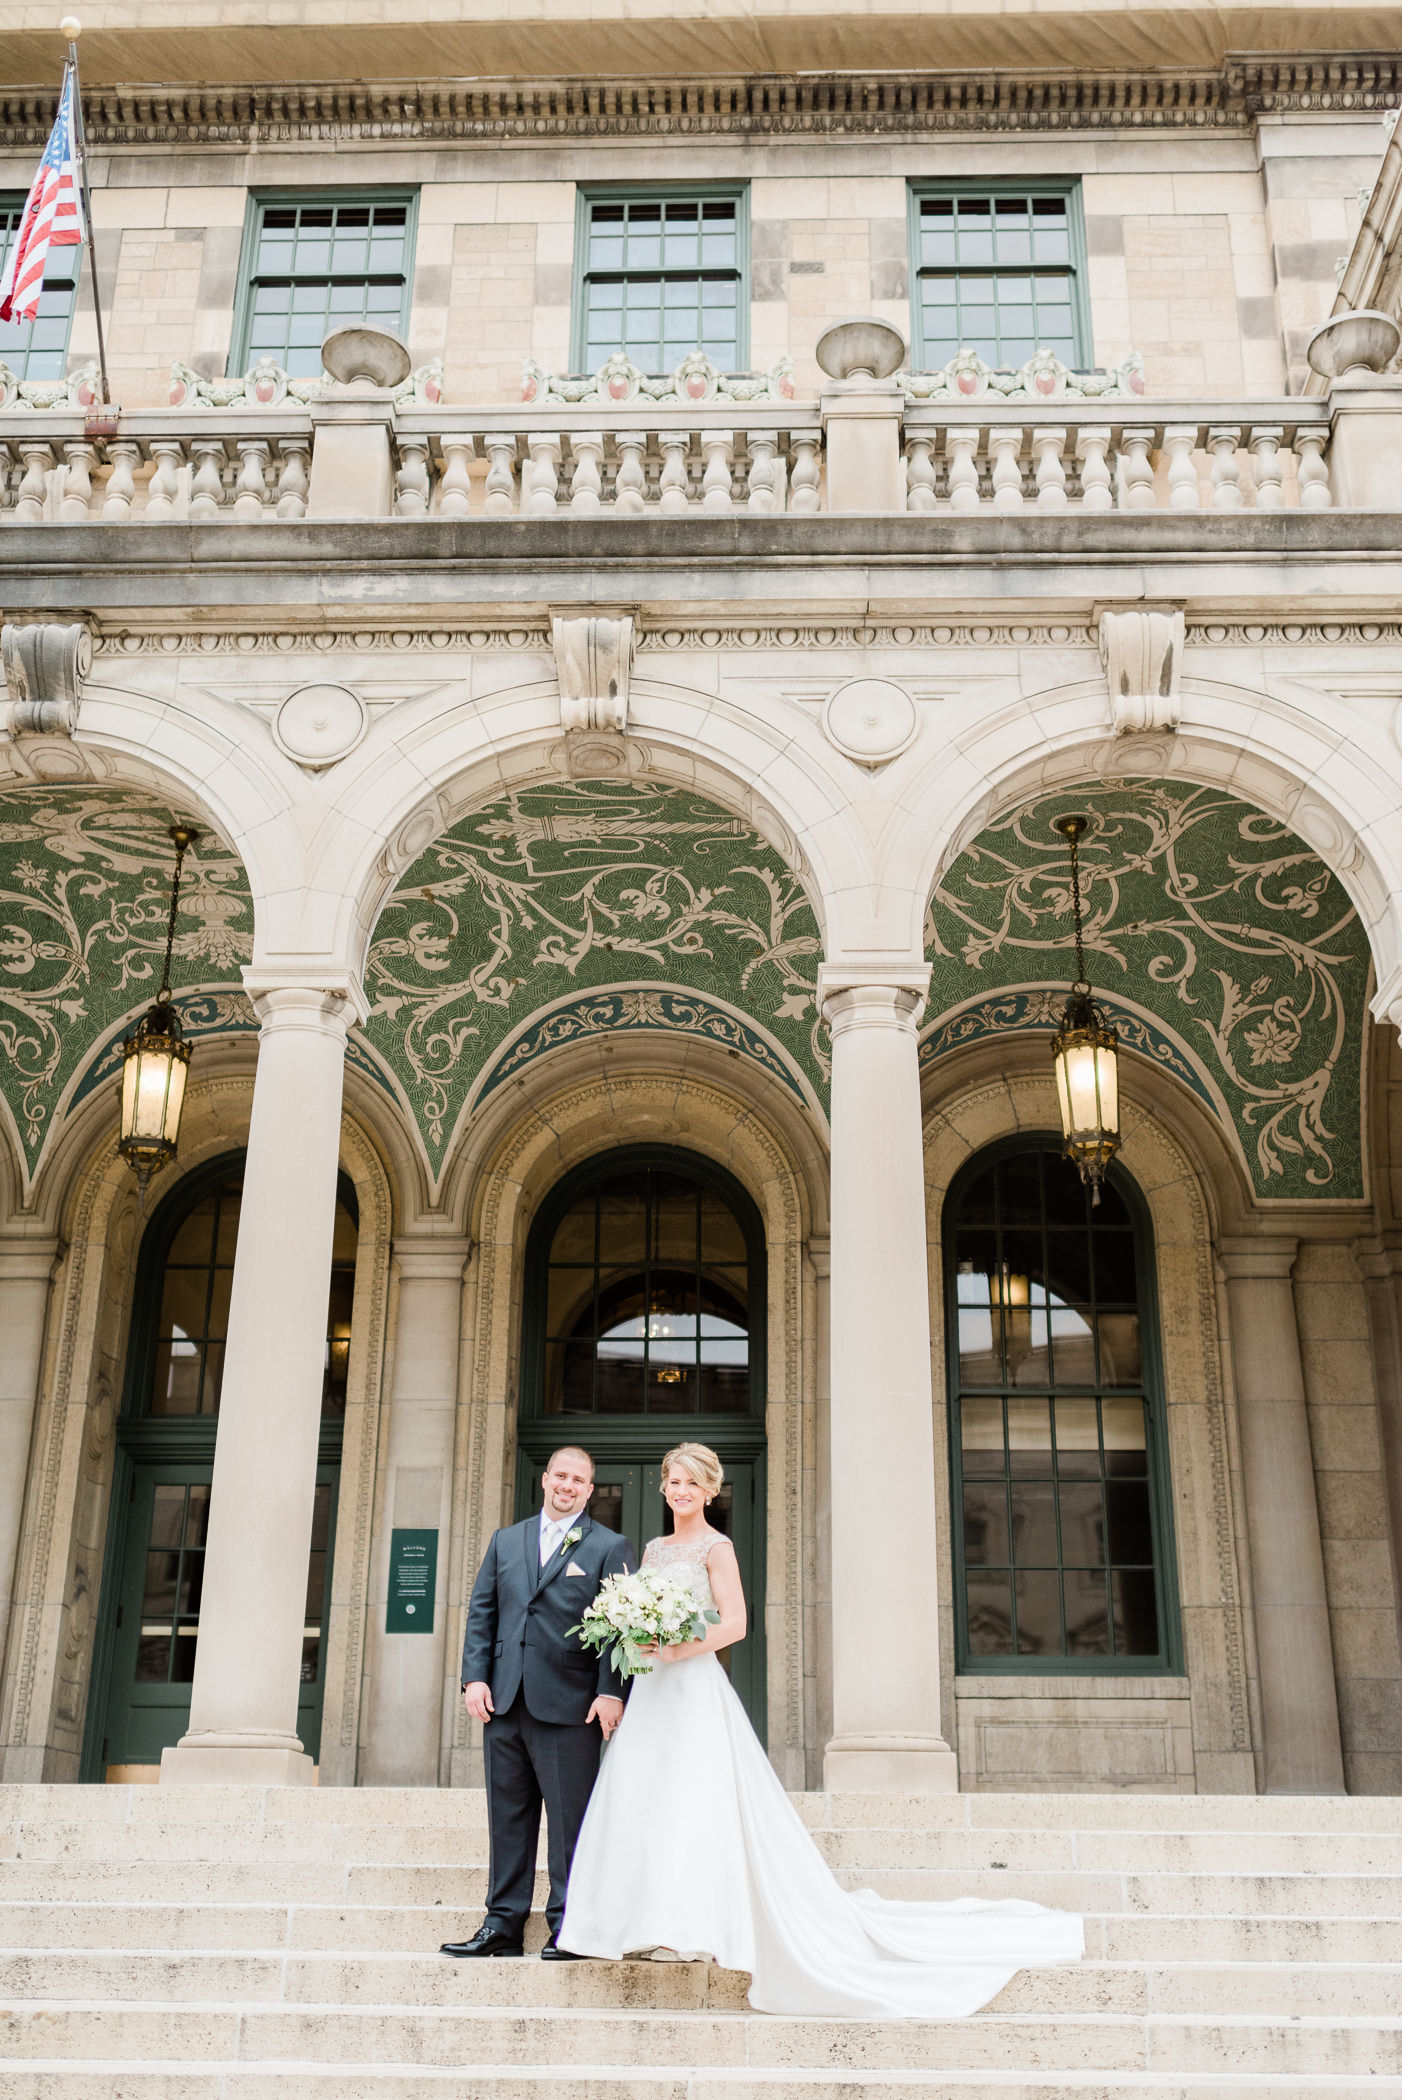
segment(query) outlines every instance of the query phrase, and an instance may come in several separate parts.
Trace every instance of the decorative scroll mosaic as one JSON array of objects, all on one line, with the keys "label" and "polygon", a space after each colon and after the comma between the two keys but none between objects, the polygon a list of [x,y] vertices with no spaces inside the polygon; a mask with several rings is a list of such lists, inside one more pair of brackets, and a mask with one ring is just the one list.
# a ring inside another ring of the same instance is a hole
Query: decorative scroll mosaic
[{"label": "decorative scroll mosaic", "polygon": [[761,1065],[802,1102],[805,1097],[788,1062],[774,1050],[763,1034],[734,1014],[698,995],[662,989],[619,989],[571,1001],[532,1021],[499,1057],[486,1076],[476,1097],[480,1102],[542,1053],[562,1045],[620,1032],[657,1031],[698,1037],[717,1043]]},{"label": "decorative scroll mosaic", "polygon": [[984,1012],[987,1028],[1046,1025],[1027,1008],[1020,1020],[998,1021],[999,1001],[971,1009],[979,976],[997,990],[1071,980],[1074,948],[1066,846],[1051,825],[1059,814],[1084,811],[1092,822],[1081,848],[1087,967],[1097,990],[1158,1016],[1168,1044],[1184,1043],[1222,1094],[1257,1194],[1276,1199],[1362,1196],[1362,1066],[1369,966],[1367,936],[1340,882],[1301,839],[1256,809],[1220,791],[1185,784],[1146,781],[1057,791],[984,831],[939,882],[927,918],[927,952],[934,966],[930,1012]]},{"label": "decorative scroll mosaic", "polygon": [[[630,782],[558,783],[516,791],[442,833],[404,875],[379,919],[367,962],[368,1038],[407,1093],[435,1169],[441,1164],[462,1106],[499,1047],[540,1009],[572,991],[650,977],[677,993],[694,991],[747,1014],[782,1046],[817,1091],[825,1092],[829,1064],[815,999],[820,933],[803,889],[779,854],[741,820],[697,793]],[[529,1052],[513,1048],[517,1071]]]},{"label": "decorative scroll mosaic", "polygon": [[[920,1045],[921,1068],[932,1065],[952,1050],[992,1034],[1029,1030],[1051,1034],[1060,1028],[1066,1004],[1066,984],[1020,988],[973,1002],[943,1017],[924,1032]],[[1099,1003],[1124,1046],[1134,1050],[1183,1082],[1218,1116],[1224,1104],[1199,1064],[1173,1036],[1111,995],[1099,994]]]},{"label": "decorative scroll mosaic", "polygon": [[[97,1043],[156,994],[164,950],[173,849],[167,830],[174,821],[196,821],[135,791],[65,786],[6,788],[0,802],[0,1081],[31,1173],[65,1092]],[[187,854],[171,974],[177,987],[230,978],[228,993],[238,994],[238,968],[252,957],[252,906],[241,863],[206,831]]]}]

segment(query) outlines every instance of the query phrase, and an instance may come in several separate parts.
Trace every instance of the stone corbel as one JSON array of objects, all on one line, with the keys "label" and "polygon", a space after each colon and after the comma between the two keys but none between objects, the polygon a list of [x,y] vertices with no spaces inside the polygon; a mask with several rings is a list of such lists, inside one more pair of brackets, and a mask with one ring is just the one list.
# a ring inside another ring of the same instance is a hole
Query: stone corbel
[{"label": "stone corbel", "polygon": [[1107,676],[1111,723],[1114,734],[1177,729],[1181,713],[1179,689],[1185,634],[1184,613],[1136,610],[1102,612],[1099,624],[1099,648]]},{"label": "stone corbel", "polygon": [[82,683],[92,667],[92,635],[86,623],[55,624],[37,623],[6,623],[0,631],[0,652],[8,701],[6,727],[11,736],[49,734],[72,737],[76,730]]},{"label": "stone corbel", "polygon": [[634,623],[631,614],[593,614],[577,616],[559,615],[552,617],[552,637],[559,683],[562,726],[567,733],[592,732],[623,732],[627,727],[629,683],[634,644]]}]

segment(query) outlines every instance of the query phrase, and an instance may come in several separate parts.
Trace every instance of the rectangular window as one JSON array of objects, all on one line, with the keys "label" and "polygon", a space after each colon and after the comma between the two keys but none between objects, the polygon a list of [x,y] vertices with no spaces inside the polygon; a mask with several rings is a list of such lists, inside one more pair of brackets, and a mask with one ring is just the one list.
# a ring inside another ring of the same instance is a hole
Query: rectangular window
[{"label": "rectangular window", "polygon": [[[36,380],[62,379],[66,369],[68,343],[83,248],[78,244],[49,248],[38,314],[32,322],[0,323],[0,360],[21,379]],[[0,197],[0,271],[4,267],[21,222],[26,199],[21,196]]]},{"label": "rectangular window", "polygon": [[320,344],[337,328],[365,320],[402,335],[408,322],[416,202],[415,193],[304,193],[251,199],[230,370],[243,373],[262,357],[270,357],[296,377],[316,377],[321,371]]},{"label": "rectangular window", "polygon": [[582,371],[595,372],[614,351],[622,350],[647,373],[666,373],[698,348],[722,371],[739,369],[748,357],[746,192],[736,189],[652,192],[591,191],[581,194],[576,250],[579,257],[573,361]]},{"label": "rectangular window", "polygon": [[913,312],[918,362],[926,369],[939,370],[963,348],[974,349],[990,366],[1020,367],[1041,348],[1050,349],[1067,365],[1080,370],[1089,362],[1090,334],[1084,307],[1084,248],[1079,187],[1074,184],[1043,183],[1032,185],[922,185],[911,192]]}]

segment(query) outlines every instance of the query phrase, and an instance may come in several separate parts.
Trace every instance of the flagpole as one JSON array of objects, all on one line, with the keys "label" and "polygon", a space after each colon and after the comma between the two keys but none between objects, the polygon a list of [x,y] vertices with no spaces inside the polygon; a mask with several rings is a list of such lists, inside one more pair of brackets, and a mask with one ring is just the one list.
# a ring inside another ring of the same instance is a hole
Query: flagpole
[{"label": "flagpole", "polygon": [[102,406],[112,403],[106,361],[92,211],[87,176],[86,145],[76,42],[81,32],[81,24],[76,17],[68,16],[60,24],[60,32],[68,41],[68,63],[72,75],[73,97],[73,134],[79,184],[90,266],[90,275],[97,339]]}]

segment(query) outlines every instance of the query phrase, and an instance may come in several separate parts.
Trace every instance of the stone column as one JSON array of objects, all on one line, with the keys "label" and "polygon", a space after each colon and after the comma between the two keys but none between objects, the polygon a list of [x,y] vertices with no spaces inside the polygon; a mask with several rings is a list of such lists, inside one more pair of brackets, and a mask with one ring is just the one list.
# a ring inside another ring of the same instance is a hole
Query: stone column
[{"label": "stone column", "polygon": [[6,1237],[0,1240],[0,1662],[4,1655],[13,1600],[19,1544],[29,1472],[30,1444],[40,1375],[50,1283],[58,1250],[56,1240]]},{"label": "stone column", "polygon": [[[394,1250],[398,1289],[382,1523],[372,1556],[371,1620],[366,1651],[371,1694],[358,1778],[363,1785],[438,1786],[446,1685],[450,1681],[455,1705],[459,1660],[447,1652],[448,1632],[457,1625],[448,1594],[448,1547],[458,1393],[463,1274],[472,1242],[459,1238],[396,1240]],[[391,1531],[400,1528],[438,1531],[433,1633],[386,1632],[386,1602]]]},{"label": "stone column", "polygon": [[322,1393],[347,1028],[361,1013],[350,985],[301,987],[245,979],[262,1026],[229,1319],[189,1732],[162,1759],[163,1782],[312,1783],[313,1760],[303,1752],[296,1726]]},{"label": "stone column", "polygon": [[1380,1452],[1390,1538],[1395,1604],[1402,1625],[1402,1235],[1390,1230],[1371,1241],[1357,1243],[1356,1256],[1363,1277],[1373,1346]]},{"label": "stone column", "polygon": [[854,972],[824,966],[819,989],[833,1044],[830,1328],[833,1618],[833,1732],[825,1757],[825,1786],[831,1790],[936,1791],[957,1788],[956,1757],[941,1733],[934,1451],[927,1255],[917,1031],[929,981],[925,968]]},{"label": "stone column", "polygon": [[1291,1278],[1299,1242],[1293,1238],[1225,1238],[1217,1250],[1227,1291],[1245,1495],[1264,1739],[1264,1791],[1268,1793],[1343,1793],[1344,1786],[1336,1689],[1313,1462]]},{"label": "stone column", "polygon": [[826,1743],[833,1735],[832,1675],[832,1480],[831,1441],[831,1241],[827,1235],[810,1238],[806,1246],[814,1277],[813,1343],[815,1357],[814,1518],[814,1588],[812,1633],[805,1640],[806,1652],[813,1657],[816,1711],[809,1739],[811,1744]]}]

